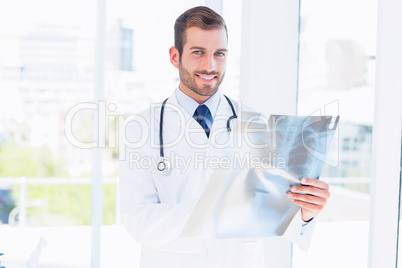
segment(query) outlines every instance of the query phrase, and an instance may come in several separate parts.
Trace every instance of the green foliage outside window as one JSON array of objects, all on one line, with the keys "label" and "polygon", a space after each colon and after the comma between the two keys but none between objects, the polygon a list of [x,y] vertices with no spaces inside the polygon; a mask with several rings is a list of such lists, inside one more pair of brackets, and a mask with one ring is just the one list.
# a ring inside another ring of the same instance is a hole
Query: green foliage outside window
[{"label": "green foliage outside window", "polygon": [[[27,191],[27,222],[28,226],[55,226],[78,225],[90,225],[91,185],[29,185]],[[54,157],[49,149],[43,148],[24,147],[13,144],[8,144],[0,148],[0,177],[10,177],[18,179],[21,177],[25,177],[29,178],[40,177],[50,178],[55,177],[68,177],[63,160]],[[115,223],[116,185],[110,184],[104,184],[103,203],[103,224],[108,225]],[[18,184],[10,186],[12,198],[16,204],[18,204],[20,191]]]}]

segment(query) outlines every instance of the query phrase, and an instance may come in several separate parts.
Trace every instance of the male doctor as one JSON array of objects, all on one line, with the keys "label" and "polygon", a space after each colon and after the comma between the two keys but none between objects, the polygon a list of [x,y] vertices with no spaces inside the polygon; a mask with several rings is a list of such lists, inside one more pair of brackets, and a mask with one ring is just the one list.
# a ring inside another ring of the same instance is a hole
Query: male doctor
[{"label": "male doctor", "polygon": [[[175,22],[175,44],[169,51],[171,64],[179,70],[180,83],[167,100],[161,117],[162,104],[152,106],[126,125],[125,138],[131,145],[124,148],[124,159],[120,165],[120,184],[122,221],[131,236],[142,245],[140,267],[156,268],[161,267],[187,268],[206,267],[223,268],[250,267],[255,268],[270,267],[269,254],[267,244],[271,238],[247,239],[196,239],[181,237],[181,233],[213,171],[213,167],[204,161],[213,156],[221,156],[225,149],[220,146],[231,135],[226,129],[226,120],[234,114],[230,102],[237,111],[240,105],[221,94],[219,87],[225,75],[228,52],[228,37],[225,22],[221,16],[207,7],[195,7],[184,12]],[[283,236],[304,248],[308,246],[316,216],[321,212],[329,196],[328,185],[316,179],[302,178],[301,186],[291,187],[288,197],[301,208]],[[158,164],[162,156],[160,134],[163,139],[163,156],[170,159],[170,169],[163,172],[158,171]]]}]

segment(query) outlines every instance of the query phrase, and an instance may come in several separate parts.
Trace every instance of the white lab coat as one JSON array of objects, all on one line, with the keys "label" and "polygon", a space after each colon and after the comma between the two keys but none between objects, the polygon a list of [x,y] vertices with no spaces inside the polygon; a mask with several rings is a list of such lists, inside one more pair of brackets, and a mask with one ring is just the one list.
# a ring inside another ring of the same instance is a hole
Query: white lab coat
[{"label": "white lab coat", "polygon": [[[202,128],[192,117],[179,107],[174,91],[166,105],[163,122],[164,155],[170,158],[176,157],[190,161],[187,169],[171,161],[172,167],[169,175],[163,175],[154,171],[160,155],[159,146],[159,136],[160,104],[143,112],[141,116],[144,121],[135,117],[133,122],[127,124],[124,139],[133,144],[120,149],[120,153],[124,153],[126,159],[120,162],[120,201],[122,222],[131,236],[142,245],[141,260],[140,267],[147,268],[169,267],[180,268],[194,268],[199,267],[222,268],[251,267],[255,268],[269,267],[270,260],[268,255],[273,253],[268,248],[267,243],[283,243],[285,238],[298,244],[302,249],[306,249],[309,244],[315,220],[303,227],[300,212],[296,215],[283,237],[254,239],[195,239],[179,237],[213,169],[209,167],[203,167],[202,162],[203,157],[220,155],[223,149],[218,149],[211,145]],[[229,133],[225,131],[227,118],[232,116],[232,111],[226,99],[222,96],[211,131],[210,138],[216,134],[216,139],[223,141],[229,137]],[[133,143],[142,141],[141,147]],[[234,105],[237,111],[237,103],[232,101]],[[127,148],[131,146],[140,148]],[[142,127],[136,122],[141,122]]]}]

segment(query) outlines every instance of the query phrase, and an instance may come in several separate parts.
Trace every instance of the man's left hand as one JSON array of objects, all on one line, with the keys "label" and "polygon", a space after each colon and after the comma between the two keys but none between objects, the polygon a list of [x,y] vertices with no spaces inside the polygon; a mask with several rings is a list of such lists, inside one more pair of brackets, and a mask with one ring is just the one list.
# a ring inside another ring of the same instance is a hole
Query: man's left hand
[{"label": "man's left hand", "polygon": [[303,221],[307,222],[319,214],[323,209],[327,202],[327,200],[330,196],[329,189],[329,185],[324,182],[317,179],[305,178],[300,179],[301,185],[299,186],[292,186],[289,193],[287,195],[293,202],[301,207],[301,212]]}]

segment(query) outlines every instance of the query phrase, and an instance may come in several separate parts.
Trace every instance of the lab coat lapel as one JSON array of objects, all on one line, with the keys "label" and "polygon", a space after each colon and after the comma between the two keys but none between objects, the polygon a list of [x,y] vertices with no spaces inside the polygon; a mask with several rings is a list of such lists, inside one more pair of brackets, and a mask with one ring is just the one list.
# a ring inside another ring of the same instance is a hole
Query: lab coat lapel
[{"label": "lab coat lapel", "polygon": [[226,98],[222,94],[221,98],[221,102],[219,106],[212,126],[210,138],[215,140],[213,142],[220,144],[224,143],[228,140],[229,136],[230,133],[226,130],[228,118],[233,115],[233,113],[228,102]]},{"label": "lab coat lapel", "polygon": [[[173,91],[173,92],[169,97],[164,110],[165,115],[169,120],[169,124],[176,127],[185,127],[187,121],[191,119],[189,115],[187,113],[179,104],[176,97],[175,91]],[[166,122],[168,122],[167,119]]]},{"label": "lab coat lapel", "polygon": [[[228,152],[230,158],[229,146],[230,132],[228,132],[226,128],[227,124],[228,118],[233,115],[232,111],[228,102],[226,98],[222,94],[221,100],[216,113],[212,127],[210,137],[210,146],[208,151],[207,149],[207,156],[215,158],[224,157],[228,157]],[[210,165],[206,172],[206,184],[208,182],[215,170],[216,169],[211,166]]]},{"label": "lab coat lapel", "polygon": [[180,136],[191,140],[190,143],[196,146],[206,147],[209,141],[203,129],[194,118],[185,111],[179,104],[176,97],[175,90],[170,96],[166,104],[164,112],[164,124],[168,124],[166,123],[169,122],[169,128],[173,127],[175,132],[180,133],[188,131],[191,129],[190,133],[182,134],[185,136]]}]

